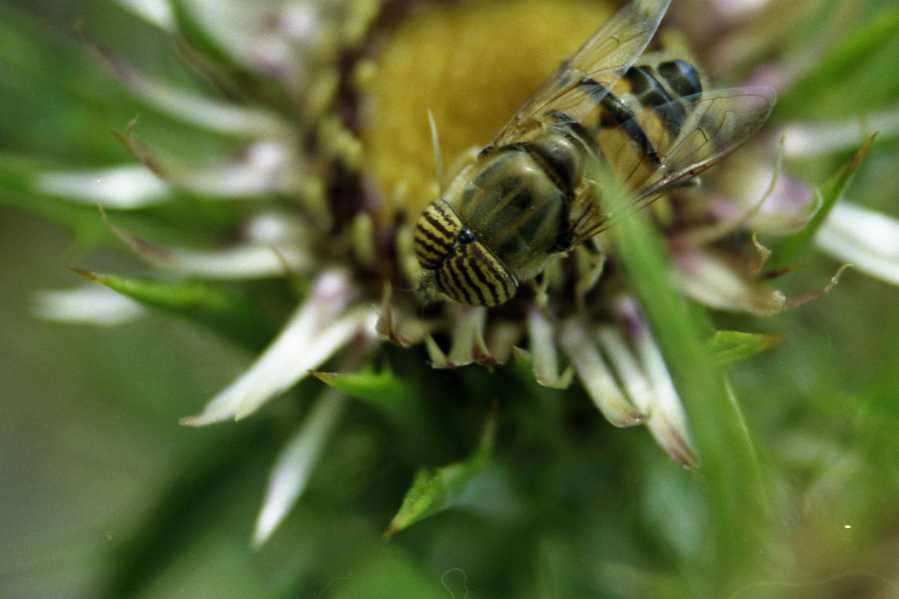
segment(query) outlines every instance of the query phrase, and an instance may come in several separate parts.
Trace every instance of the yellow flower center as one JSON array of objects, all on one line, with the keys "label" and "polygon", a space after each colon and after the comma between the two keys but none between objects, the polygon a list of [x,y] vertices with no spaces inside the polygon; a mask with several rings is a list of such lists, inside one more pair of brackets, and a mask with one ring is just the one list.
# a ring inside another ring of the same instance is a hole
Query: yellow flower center
[{"label": "yellow flower center", "polygon": [[483,147],[539,85],[611,14],[609,3],[593,0],[462,0],[446,3],[431,3],[406,15],[384,38],[376,54],[377,70],[360,82],[365,169],[390,206],[405,205],[413,219],[436,195],[435,164],[427,113],[432,111],[439,131],[443,155],[448,167],[460,153],[473,146]]}]

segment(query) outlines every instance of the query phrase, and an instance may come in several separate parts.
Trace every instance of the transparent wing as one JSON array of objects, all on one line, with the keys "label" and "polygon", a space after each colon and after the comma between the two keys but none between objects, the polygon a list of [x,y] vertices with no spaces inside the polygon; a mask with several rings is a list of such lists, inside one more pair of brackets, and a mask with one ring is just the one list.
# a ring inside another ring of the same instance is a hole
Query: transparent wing
[{"label": "transparent wing", "polygon": [[[646,156],[623,167],[618,156],[604,156],[615,177],[624,184],[635,200],[626,206],[613,207],[610,212],[607,207],[597,205],[603,201],[590,193],[573,224],[573,234],[576,240],[582,241],[609,227],[616,219],[646,207],[668,190],[683,186],[740,146],[759,130],[769,117],[776,100],[775,92],[768,88],[747,87],[709,91],[697,96],[684,98],[687,103],[692,103],[693,109],[681,127],[680,133],[672,143],[658,151],[658,164]],[[656,111],[657,115],[676,114],[675,110],[663,110]]]},{"label": "transparent wing", "polygon": [[634,0],[619,11],[595,32],[572,57],[564,62],[557,71],[516,113],[494,139],[493,146],[501,146],[515,141],[532,120],[550,109],[562,109],[555,106],[556,101],[561,99],[581,81],[586,78],[593,78],[607,88],[611,87],[637,60],[651,41],[669,7],[670,0]]}]

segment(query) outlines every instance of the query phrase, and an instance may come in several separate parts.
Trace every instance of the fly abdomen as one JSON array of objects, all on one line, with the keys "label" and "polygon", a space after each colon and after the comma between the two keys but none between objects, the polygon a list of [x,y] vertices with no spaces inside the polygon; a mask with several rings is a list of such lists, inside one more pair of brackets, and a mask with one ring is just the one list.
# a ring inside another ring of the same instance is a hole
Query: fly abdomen
[{"label": "fly abdomen", "polygon": [[598,124],[593,128],[598,135],[602,135],[602,130],[616,129],[625,133],[644,158],[655,166],[661,164],[659,156],[653,143],[632,110],[621,97],[593,79],[586,78],[579,85],[596,103],[599,109],[599,115]]},{"label": "fly abdomen", "polygon": [[687,110],[680,98],[675,99],[657,78],[649,66],[637,66],[628,70],[625,76],[626,81],[630,84],[630,91],[641,105],[655,112],[672,141],[679,135],[687,116]]},{"label": "fly abdomen", "polygon": [[690,64],[683,60],[678,59],[673,61],[665,62],[658,65],[657,69],[659,73],[677,95],[684,98],[691,97],[695,101],[703,91],[701,78],[697,70]]}]

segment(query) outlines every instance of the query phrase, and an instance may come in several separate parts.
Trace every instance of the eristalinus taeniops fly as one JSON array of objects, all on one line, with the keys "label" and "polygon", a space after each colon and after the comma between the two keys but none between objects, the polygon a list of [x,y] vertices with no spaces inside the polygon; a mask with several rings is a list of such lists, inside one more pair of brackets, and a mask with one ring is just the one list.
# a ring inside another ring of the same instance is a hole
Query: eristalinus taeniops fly
[{"label": "eristalinus taeniops fly", "polygon": [[747,140],[766,121],[774,105],[774,92],[766,88],[737,88],[706,91],[700,72],[690,63],[675,56],[644,53],[669,7],[670,0],[634,0],[601,26],[519,110],[484,150],[457,174],[442,195],[426,207],[419,218],[414,236],[416,257],[426,273],[423,284],[426,295],[442,295],[465,305],[498,306],[514,297],[521,282],[537,277],[553,254],[565,253],[608,227],[613,220],[603,211],[590,164],[606,165],[633,195],[635,209],[643,208],[672,188],[683,186]]}]

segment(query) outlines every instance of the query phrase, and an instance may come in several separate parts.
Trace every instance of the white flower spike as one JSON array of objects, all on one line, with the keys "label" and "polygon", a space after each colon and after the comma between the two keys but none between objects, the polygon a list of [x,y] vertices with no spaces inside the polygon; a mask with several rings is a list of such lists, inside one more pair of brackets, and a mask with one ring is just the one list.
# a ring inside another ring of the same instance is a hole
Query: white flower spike
[{"label": "white flower spike", "polygon": [[272,469],[262,507],[256,522],[253,538],[253,545],[258,548],[266,542],[288,514],[302,494],[327,442],[333,434],[345,406],[346,400],[335,392],[329,391],[319,398],[306,417],[303,424],[280,454]]},{"label": "white flower spike", "polygon": [[894,285],[899,285],[899,221],[886,215],[849,203],[843,202],[836,205],[816,237],[815,242],[820,249],[836,258],[850,263],[856,268],[871,276]]},{"label": "white flower spike", "polygon": [[145,310],[135,301],[105,287],[91,285],[70,290],[44,291],[36,295],[33,311],[38,317],[53,321],[74,324],[84,324],[104,326],[116,326],[133,321],[145,315]]},{"label": "white flower spike", "polygon": [[171,191],[168,185],[149,169],[143,166],[127,166],[98,170],[48,172],[37,176],[34,181],[35,190],[41,193],[56,196],[71,202],[120,210],[132,210],[144,208],[164,203],[171,199]]},{"label": "white flower spike", "polygon": [[280,334],[250,368],[208,403],[200,414],[182,419],[182,424],[189,426],[202,426],[232,419],[242,419],[253,413],[269,400],[291,387],[345,346],[371,322],[374,308],[347,309],[355,294],[355,290],[351,285],[347,273],[340,271],[327,271],[319,277],[310,295],[298,309]]}]

